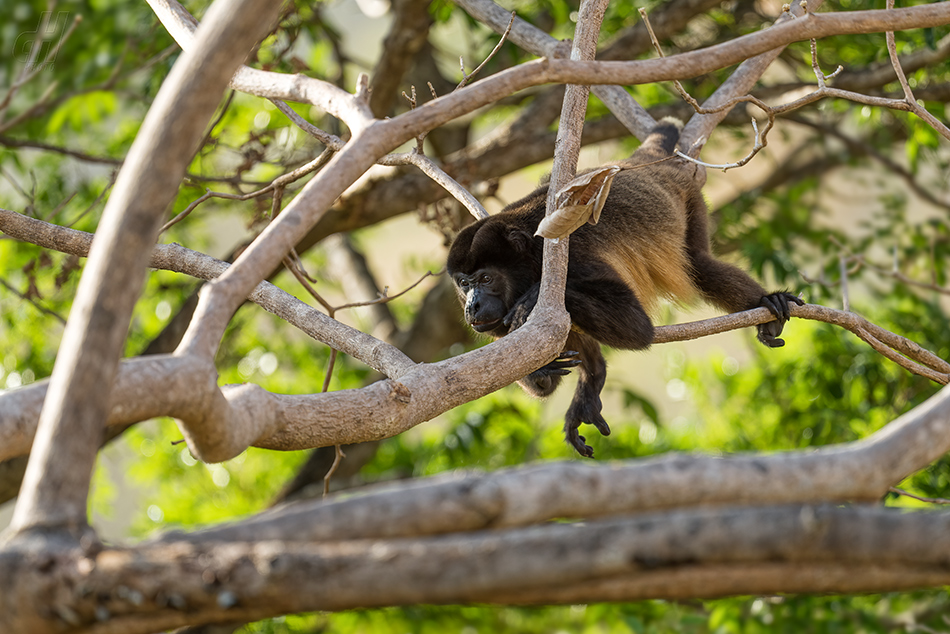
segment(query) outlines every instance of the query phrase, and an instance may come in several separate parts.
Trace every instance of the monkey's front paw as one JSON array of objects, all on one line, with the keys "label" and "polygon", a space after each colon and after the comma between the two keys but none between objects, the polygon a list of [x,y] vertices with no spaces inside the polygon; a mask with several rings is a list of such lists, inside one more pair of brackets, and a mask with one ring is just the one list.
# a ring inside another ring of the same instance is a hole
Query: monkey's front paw
[{"label": "monkey's front paw", "polygon": [[522,303],[518,303],[508,313],[503,320],[503,324],[512,332],[525,324],[531,312],[531,308]]},{"label": "monkey's front paw", "polygon": [[758,333],[757,337],[760,342],[769,347],[775,348],[784,346],[785,341],[778,336],[782,333],[785,322],[791,318],[791,311],[790,304],[805,305],[804,301],[791,293],[782,291],[761,297],[760,305],[767,308],[776,317],[775,321],[757,325]]},{"label": "monkey's front paw", "polygon": [[547,374],[568,375],[573,368],[581,364],[582,360],[578,358],[580,352],[574,351],[563,351],[558,357],[541,368],[539,371],[543,371]]},{"label": "monkey's front paw", "polygon": [[800,306],[805,304],[804,300],[789,292],[779,291],[762,297],[760,301],[760,306],[766,307],[778,319],[783,321],[788,321],[791,317],[790,303],[794,303]]},{"label": "monkey's front paw", "polygon": [[515,302],[503,320],[503,324],[509,328],[509,333],[524,325],[536,304],[539,296],[539,284],[535,284],[523,295]]},{"label": "monkey's front paw", "polygon": [[580,364],[581,360],[576,358],[580,353],[573,351],[564,351],[554,360],[519,381],[519,383],[525,391],[536,397],[543,398],[553,393],[560,383],[561,376],[569,374],[572,368]]}]

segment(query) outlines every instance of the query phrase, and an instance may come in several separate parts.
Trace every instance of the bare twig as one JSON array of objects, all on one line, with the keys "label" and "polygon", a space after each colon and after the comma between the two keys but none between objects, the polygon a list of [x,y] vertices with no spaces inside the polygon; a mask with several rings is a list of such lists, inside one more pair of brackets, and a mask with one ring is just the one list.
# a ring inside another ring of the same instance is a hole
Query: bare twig
[{"label": "bare twig", "polygon": [[501,48],[507,39],[510,33],[516,17],[516,12],[512,10],[508,26],[502,34],[500,40],[486,58],[469,75],[465,75],[464,62],[460,56],[461,71],[464,77],[457,86],[456,89],[461,88],[468,84],[471,79],[481,71],[484,67],[496,54]]},{"label": "bare twig", "polygon": [[332,478],[342,461],[346,456],[342,449],[341,445],[338,444],[334,446],[335,452],[334,460],[331,466],[325,475],[323,480],[324,484],[323,495],[325,497],[329,495],[330,483]]},{"label": "bare twig", "polygon": [[110,157],[98,156],[77,150],[25,139],[17,139],[5,136],[0,136],[0,145],[13,148],[28,148],[35,149],[57,153],[84,161],[92,163],[112,165],[120,166],[124,160]]},{"label": "bare twig", "polygon": [[817,41],[814,39],[810,39],[810,46],[812,61],[812,66],[819,89],[824,88],[826,81],[835,77],[843,71],[844,67],[840,64],[833,73],[826,75],[821,71],[818,59],[817,50]]},{"label": "bare twig", "polygon": [[[946,139],[950,139],[950,129],[924,108],[918,104],[909,85],[897,54],[894,31],[886,31],[885,36],[889,56],[900,84],[903,90],[906,103],[915,114],[929,124]],[[886,7],[889,11],[894,9],[894,0],[887,0]]]},{"label": "bare twig", "polygon": [[245,201],[275,192],[275,199],[279,197],[276,192],[281,191],[295,181],[322,168],[333,157],[334,149],[326,148],[317,158],[298,168],[279,177],[264,187],[246,194],[231,194],[209,190],[169,221],[162,227],[160,234],[164,232],[187,217],[202,203],[211,198],[218,198],[241,201]]},{"label": "bare twig", "polygon": [[472,194],[445,172],[432,160],[417,150],[411,152],[387,155],[377,162],[383,165],[399,165],[410,164],[415,166],[441,186],[458,201],[469,210],[476,219],[486,218],[489,214],[477,199]]},{"label": "bare twig", "polygon": [[21,299],[28,302],[39,311],[58,320],[61,324],[65,325],[66,319],[61,316],[57,313],[45,307],[33,298],[22,293],[12,286],[6,280],[0,279],[0,284],[9,291]]},{"label": "bare twig", "polygon": [[847,312],[850,312],[850,302],[848,284],[848,272],[847,259],[844,257],[839,257],[839,263],[840,283],[842,303],[842,309]]},{"label": "bare twig", "polygon": [[325,145],[326,147],[335,151],[339,151],[344,146],[344,141],[338,137],[324,131],[305,120],[283,101],[279,99],[269,99],[273,104],[298,127]]},{"label": "bare twig", "polygon": [[925,497],[914,494],[894,486],[889,487],[889,491],[899,495],[909,497],[916,500],[927,503],[944,505],[945,504],[950,504],[950,499]]},{"label": "bare twig", "polygon": [[[774,123],[774,113],[766,104],[759,99],[751,95],[741,96],[717,107],[709,109],[703,107],[689,94],[678,80],[673,80],[674,86],[683,99],[693,107],[697,114],[713,114],[729,109],[742,102],[749,102],[759,107],[768,117],[768,121],[760,134],[756,120],[752,118],[752,124],[754,132],[754,146],[747,156],[735,163],[720,165],[709,164],[692,157],[678,150],[673,151],[677,156],[708,168],[720,169],[724,171],[746,165],[760,151],[767,146],[767,135]],[[660,57],[666,57],[654,32],[645,8],[640,8],[639,13],[648,32],[656,51]]]},{"label": "bare twig", "polygon": [[[853,312],[840,311],[815,304],[791,307],[791,316],[819,321],[845,328],[869,344],[877,351],[909,371],[944,385],[950,382],[950,364],[911,341],[875,325]],[[688,340],[767,322],[771,313],[762,307],[751,310],[695,322],[656,327],[654,344]]]}]

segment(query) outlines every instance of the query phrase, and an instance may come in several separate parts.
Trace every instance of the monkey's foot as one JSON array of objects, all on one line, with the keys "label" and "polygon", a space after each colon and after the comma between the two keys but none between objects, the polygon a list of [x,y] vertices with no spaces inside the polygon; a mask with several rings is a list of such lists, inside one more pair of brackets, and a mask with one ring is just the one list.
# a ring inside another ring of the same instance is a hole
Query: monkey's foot
[{"label": "monkey's foot", "polygon": [[586,420],[572,419],[569,411],[565,426],[565,436],[568,443],[580,454],[585,457],[592,458],[594,453],[593,448],[586,444],[586,438],[580,435],[578,429],[582,422],[586,422],[595,426],[600,433],[605,436],[609,436],[611,432],[608,424],[598,411],[590,416]]}]

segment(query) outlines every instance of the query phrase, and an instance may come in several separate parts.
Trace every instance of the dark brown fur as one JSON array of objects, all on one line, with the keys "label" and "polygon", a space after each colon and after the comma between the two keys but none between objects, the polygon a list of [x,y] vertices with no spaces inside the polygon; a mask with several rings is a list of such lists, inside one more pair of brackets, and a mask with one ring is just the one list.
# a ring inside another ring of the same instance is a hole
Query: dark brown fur
[{"label": "dark brown fur", "polygon": [[[785,292],[769,294],[743,270],[715,259],[710,252],[707,225],[707,209],[691,163],[670,157],[679,135],[679,127],[663,121],[630,158],[617,164],[624,169],[616,175],[598,225],[585,224],[571,236],[565,303],[574,324],[565,347],[570,351],[518,382],[529,392],[541,397],[552,393],[565,373],[578,365],[579,382],[564,425],[568,441],[584,456],[593,454],[577,431],[581,422],[593,424],[606,436],[610,429],[601,415],[600,395],[607,369],[598,344],[625,349],[645,349],[653,341],[653,327],[649,314],[663,298],[687,302],[697,295],[730,313],[766,305],[778,319],[759,326],[759,340],[773,348],[785,344],[778,336],[789,315],[788,303],[802,301]],[[450,251],[447,268],[457,285],[467,318],[476,330],[498,338],[523,324],[536,302],[540,280],[543,239],[532,236],[545,213],[546,185],[497,214],[461,230]]]}]

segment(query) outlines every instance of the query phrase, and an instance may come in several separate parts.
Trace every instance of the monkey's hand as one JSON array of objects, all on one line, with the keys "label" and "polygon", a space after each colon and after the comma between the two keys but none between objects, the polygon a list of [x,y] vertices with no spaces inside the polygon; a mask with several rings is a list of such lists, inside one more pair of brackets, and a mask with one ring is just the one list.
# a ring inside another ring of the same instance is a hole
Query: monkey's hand
[{"label": "monkey's hand", "polygon": [[760,342],[769,347],[775,348],[784,346],[785,341],[778,336],[782,333],[785,322],[791,318],[790,309],[790,303],[801,305],[806,304],[803,300],[789,292],[777,292],[761,297],[760,306],[767,307],[777,320],[757,325],[758,333],[757,337]]},{"label": "monkey's hand", "polygon": [[576,357],[580,354],[575,351],[564,351],[556,358],[518,382],[529,394],[541,398],[548,396],[559,386],[561,376],[568,375],[572,369],[583,362]]},{"label": "monkey's hand", "polygon": [[503,324],[509,328],[509,333],[524,325],[538,300],[540,288],[540,284],[534,284],[529,290],[516,301],[503,320]]}]

